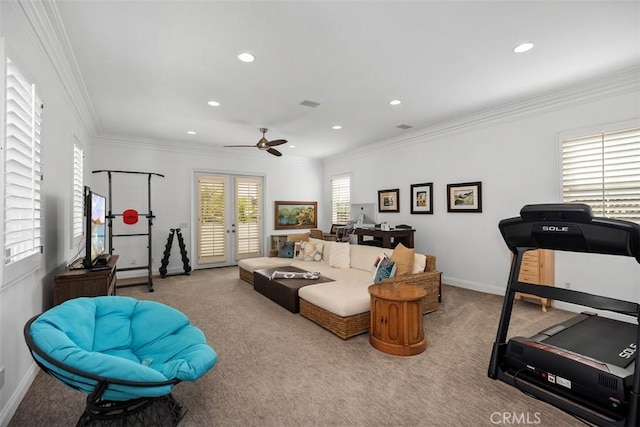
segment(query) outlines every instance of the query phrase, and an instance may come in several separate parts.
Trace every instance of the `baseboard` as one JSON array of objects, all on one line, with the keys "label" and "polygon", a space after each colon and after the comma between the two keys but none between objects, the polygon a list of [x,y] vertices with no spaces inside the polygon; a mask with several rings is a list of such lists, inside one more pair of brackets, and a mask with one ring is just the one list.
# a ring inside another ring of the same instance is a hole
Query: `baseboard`
[{"label": "baseboard", "polygon": [[7,426],[17,410],[19,405],[29,389],[39,371],[37,364],[34,361],[31,366],[10,398],[0,414],[0,426],[5,427]]},{"label": "baseboard", "polygon": [[442,283],[446,285],[450,285],[475,291],[492,294],[504,296],[506,289],[506,287],[499,286],[459,279],[442,275]]}]

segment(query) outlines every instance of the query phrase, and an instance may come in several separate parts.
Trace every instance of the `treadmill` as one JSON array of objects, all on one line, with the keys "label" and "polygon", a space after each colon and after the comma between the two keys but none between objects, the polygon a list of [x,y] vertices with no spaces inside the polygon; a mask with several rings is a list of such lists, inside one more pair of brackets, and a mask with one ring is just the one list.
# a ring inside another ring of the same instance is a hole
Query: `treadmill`
[{"label": "treadmill", "polygon": [[[587,422],[597,425],[640,426],[640,376],[635,376],[640,360],[636,355],[636,348],[640,340],[640,330],[637,322],[640,312],[640,304],[572,290],[518,282],[521,263],[525,252],[538,248],[564,251],[605,254],[633,257],[640,264],[640,225],[626,221],[594,217],[590,206],[582,204],[540,204],[523,206],[518,217],[500,220],[499,229],[513,256],[509,278],[495,342],[493,346],[488,372],[490,378],[500,380]],[[516,291],[542,297],[632,316],[637,320],[632,323],[606,318],[590,312],[584,312],[566,321],[546,329],[531,337],[514,337],[506,341]]]}]

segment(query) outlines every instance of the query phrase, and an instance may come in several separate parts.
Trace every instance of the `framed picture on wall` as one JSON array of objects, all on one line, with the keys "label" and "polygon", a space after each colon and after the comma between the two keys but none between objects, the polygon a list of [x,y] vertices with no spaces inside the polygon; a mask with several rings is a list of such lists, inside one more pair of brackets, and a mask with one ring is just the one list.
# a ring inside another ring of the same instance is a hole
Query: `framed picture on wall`
[{"label": "framed picture on wall", "polygon": [[275,230],[296,229],[317,228],[317,202],[283,201],[275,201]]},{"label": "framed picture on wall", "polygon": [[399,212],[399,189],[391,189],[387,190],[378,190],[378,212]]},{"label": "framed picture on wall", "polygon": [[411,185],[411,214],[433,214],[433,183],[424,183],[422,184],[415,184]]},{"label": "framed picture on wall", "polygon": [[471,183],[448,184],[447,187],[447,194],[448,212],[468,212],[477,213],[482,212],[482,186],[481,182],[469,182]]}]

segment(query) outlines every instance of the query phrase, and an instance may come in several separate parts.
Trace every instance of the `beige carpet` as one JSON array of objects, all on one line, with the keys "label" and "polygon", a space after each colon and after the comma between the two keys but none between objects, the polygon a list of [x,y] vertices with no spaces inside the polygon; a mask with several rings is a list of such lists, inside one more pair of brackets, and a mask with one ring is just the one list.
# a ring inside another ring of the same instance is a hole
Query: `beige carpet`
[{"label": "beige carpet", "polygon": [[[502,301],[501,297],[445,286],[439,310],[423,317],[428,342],[426,351],[420,355],[405,357],[387,355],[371,347],[366,334],[344,341],[297,314],[292,314],[253,290],[252,286],[240,280],[236,266],[218,269],[194,271],[191,275],[155,279],[155,292],[149,293],[145,287],[121,288],[118,294],[160,301],[175,307],[189,316],[193,324],[201,328],[219,355],[218,364],[198,382],[177,384],[173,393],[188,411],[181,426],[353,426],[479,426],[508,425],[503,417],[526,417],[532,423],[542,426],[565,426],[582,425],[578,420],[507,385],[487,378],[487,367],[496,331]],[[40,372],[8,426],[70,426],[75,424],[84,406],[84,395],[62,386]],[[532,334],[574,315],[555,309],[544,315],[538,305],[516,302],[511,329],[512,334]]]}]

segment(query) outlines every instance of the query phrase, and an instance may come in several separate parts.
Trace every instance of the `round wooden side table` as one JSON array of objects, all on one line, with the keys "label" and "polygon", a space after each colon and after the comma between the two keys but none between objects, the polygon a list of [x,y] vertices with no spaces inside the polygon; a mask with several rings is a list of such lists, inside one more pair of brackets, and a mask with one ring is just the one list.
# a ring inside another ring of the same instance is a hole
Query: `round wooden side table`
[{"label": "round wooden side table", "polygon": [[371,285],[368,289],[371,297],[370,310],[370,334],[369,341],[374,348],[389,354],[401,356],[408,356],[422,353],[426,348],[426,338],[424,334],[422,300],[427,293],[423,288],[407,284],[388,285],[382,284]]}]

